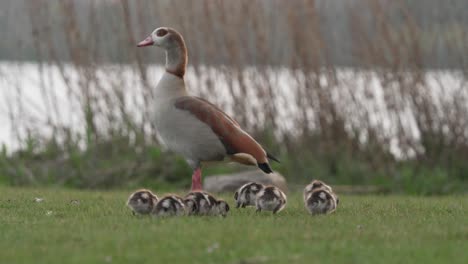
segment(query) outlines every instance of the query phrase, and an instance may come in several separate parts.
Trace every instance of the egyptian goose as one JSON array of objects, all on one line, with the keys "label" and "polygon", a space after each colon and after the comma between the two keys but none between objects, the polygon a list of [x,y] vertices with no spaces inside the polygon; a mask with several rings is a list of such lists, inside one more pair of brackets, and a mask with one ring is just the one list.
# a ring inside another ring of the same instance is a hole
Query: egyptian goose
[{"label": "egyptian goose", "polygon": [[145,189],[140,189],[131,194],[127,201],[127,206],[131,209],[133,214],[136,215],[136,214],[140,215],[147,214],[151,213],[151,212],[158,201],[158,197],[149,190]]},{"label": "egyptian goose", "polygon": [[256,211],[259,212],[262,210],[271,211],[275,214],[280,211],[286,206],[287,200],[286,195],[278,188],[274,186],[267,186],[262,189],[258,193],[256,197]]},{"label": "egyptian goose", "polygon": [[155,105],[153,121],[161,139],[168,148],[182,155],[193,169],[191,190],[202,190],[201,167],[202,163],[212,161],[221,161],[228,157],[232,161],[247,165],[257,166],[266,173],[273,173],[267,159],[278,161],[264,150],[261,145],[242,129],[239,124],[216,106],[201,98],[188,95],[184,79],[188,59],[186,46],[182,36],[176,30],[166,27],[161,27],[156,29],[144,40],[138,43],[137,47],[156,46],[165,49],[166,56],[165,72],[158,83],[154,92],[155,98]]},{"label": "egyptian goose", "polygon": [[249,182],[240,187],[235,193],[234,196],[235,201],[236,199],[236,208],[240,207],[244,208],[247,206],[255,206],[256,202],[256,196],[265,186],[259,183],[251,182]]}]

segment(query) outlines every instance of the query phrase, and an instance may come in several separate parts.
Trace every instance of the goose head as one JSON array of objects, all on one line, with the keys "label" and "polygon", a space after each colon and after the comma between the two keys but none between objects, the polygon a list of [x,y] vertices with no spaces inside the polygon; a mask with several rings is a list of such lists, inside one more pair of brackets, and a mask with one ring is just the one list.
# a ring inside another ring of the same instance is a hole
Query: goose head
[{"label": "goose head", "polygon": [[187,49],[183,38],[181,34],[174,29],[167,27],[159,27],[152,32],[149,36],[137,44],[137,47],[156,46],[161,48],[166,51],[166,71],[181,78],[183,78],[188,59],[187,56]]},{"label": "goose head", "polygon": [[168,27],[161,27],[156,29],[146,38],[137,44],[138,47],[153,46],[157,46],[167,50],[172,48],[178,46],[183,39],[180,33],[173,29]]}]

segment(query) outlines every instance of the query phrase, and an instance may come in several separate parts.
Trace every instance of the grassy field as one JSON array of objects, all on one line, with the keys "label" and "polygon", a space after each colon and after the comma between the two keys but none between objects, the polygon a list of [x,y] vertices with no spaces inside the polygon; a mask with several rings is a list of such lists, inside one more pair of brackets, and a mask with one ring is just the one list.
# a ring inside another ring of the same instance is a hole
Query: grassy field
[{"label": "grassy field", "polygon": [[[468,263],[468,196],[434,197],[380,196],[340,196],[341,203],[336,213],[328,216],[314,217],[308,215],[303,207],[300,194],[290,194],[287,208],[275,216],[268,213],[256,214],[252,208],[240,210],[233,208],[228,218],[190,217],[163,219],[153,219],[149,217],[134,217],[124,205],[129,191],[96,192],[59,189],[25,189],[0,187],[0,263],[214,263]],[[33,202],[35,197],[45,198],[43,202]],[[224,196],[232,204],[231,194]]]}]

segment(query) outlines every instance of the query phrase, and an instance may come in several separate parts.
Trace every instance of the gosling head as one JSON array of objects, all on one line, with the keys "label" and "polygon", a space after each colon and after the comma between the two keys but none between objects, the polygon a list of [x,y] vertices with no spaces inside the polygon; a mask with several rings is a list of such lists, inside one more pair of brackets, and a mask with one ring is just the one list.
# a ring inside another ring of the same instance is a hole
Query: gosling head
[{"label": "gosling head", "polygon": [[216,202],[215,207],[214,205],[214,210],[213,210],[215,215],[219,215],[225,217],[226,217],[230,209],[229,204],[225,201],[221,199],[218,199]]}]

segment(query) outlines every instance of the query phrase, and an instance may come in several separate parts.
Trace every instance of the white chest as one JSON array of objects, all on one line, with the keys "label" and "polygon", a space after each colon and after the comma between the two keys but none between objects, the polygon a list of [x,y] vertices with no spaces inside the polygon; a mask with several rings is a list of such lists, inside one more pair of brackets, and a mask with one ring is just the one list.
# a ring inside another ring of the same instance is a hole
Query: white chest
[{"label": "white chest", "polygon": [[182,110],[175,107],[174,103],[176,99],[182,96],[187,96],[184,84],[179,81],[182,80],[167,73],[161,80],[156,89],[155,94],[155,104],[153,120],[161,140],[166,147],[184,156],[189,162],[194,163],[205,161],[217,160],[226,155],[226,151],[220,140],[207,124],[203,123],[188,111]]}]

